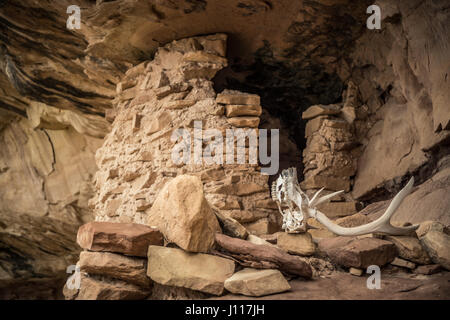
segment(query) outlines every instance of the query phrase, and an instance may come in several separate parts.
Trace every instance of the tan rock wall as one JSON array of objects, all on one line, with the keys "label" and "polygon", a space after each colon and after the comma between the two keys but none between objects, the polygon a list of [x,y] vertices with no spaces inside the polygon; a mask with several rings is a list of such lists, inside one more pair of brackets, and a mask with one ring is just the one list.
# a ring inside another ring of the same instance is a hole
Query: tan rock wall
[{"label": "tan rock wall", "polygon": [[[29,295],[24,288],[16,290],[16,286],[28,283],[30,292],[34,286],[36,291],[40,290],[38,278],[49,280],[48,287],[58,287],[58,293],[62,287],[60,280],[67,278],[66,268],[76,262],[80,249],[76,244],[76,231],[80,225],[93,219],[92,211],[88,207],[88,200],[93,196],[92,178],[97,169],[95,162],[94,153],[101,143],[101,139],[79,133],[69,122],[63,123],[47,118],[44,128],[26,119],[11,122],[0,131],[0,291],[10,293],[12,297],[17,291],[22,299]],[[105,133],[105,126],[93,127],[92,131]],[[97,116],[94,120],[104,124],[104,120]],[[79,130],[86,132],[84,126],[78,126]],[[85,122],[84,118],[80,116],[80,123]]]},{"label": "tan rock wall", "polygon": [[368,32],[356,42],[353,54],[353,67],[352,78],[359,86],[362,102],[368,106],[368,119],[356,123],[363,146],[363,152],[359,160],[353,193],[356,198],[369,199],[377,192],[387,190],[392,193],[399,190],[395,186],[402,182],[402,177],[413,174],[417,177],[421,168],[432,165],[433,152],[443,145],[450,135],[449,126],[450,116],[449,99],[450,87],[446,74],[449,68],[450,54],[448,50],[442,50],[448,42],[449,25],[435,18],[444,11],[444,4],[440,2],[432,3],[428,1],[401,1],[394,6],[385,1],[380,1],[382,16],[383,33]]},{"label": "tan rock wall", "polygon": [[[266,232],[276,225],[277,211],[270,199],[267,175],[262,175],[258,164],[249,164],[249,151],[248,142],[245,148],[245,164],[226,164],[226,129],[240,128],[257,130],[261,109],[259,96],[232,91],[225,91],[218,95],[214,92],[212,79],[218,71],[226,66],[226,36],[219,34],[205,37],[197,37],[175,41],[158,50],[153,61],[144,62],[129,70],[117,88],[116,106],[110,117],[113,121],[111,133],[106,136],[104,144],[97,152],[96,158],[99,169],[95,178],[96,196],[89,202],[96,213],[96,220],[144,223],[157,194],[168,181],[181,174],[197,175],[201,178],[207,199],[212,208],[245,224],[251,224],[261,219],[268,219],[270,223],[254,232]],[[207,129],[217,129],[223,136],[223,164],[201,162],[195,165],[193,153],[195,146],[191,150],[191,162],[178,164],[172,160],[172,151],[181,140],[171,140],[175,130],[182,128],[190,134],[192,148],[196,122],[201,124],[204,133],[203,152],[212,140],[205,140]]]}]

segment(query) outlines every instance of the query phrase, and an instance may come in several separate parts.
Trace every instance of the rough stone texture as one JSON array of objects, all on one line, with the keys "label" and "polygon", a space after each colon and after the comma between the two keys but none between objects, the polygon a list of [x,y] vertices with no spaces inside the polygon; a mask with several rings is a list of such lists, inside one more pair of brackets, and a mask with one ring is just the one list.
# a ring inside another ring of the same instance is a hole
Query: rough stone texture
[{"label": "rough stone texture", "polygon": [[324,253],[335,263],[342,266],[366,269],[368,266],[373,265],[382,266],[393,261],[397,254],[397,250],[394,244],[384,240],[373,238],[368,238],[358,239],[350,237],[338,237],[334,238],[324,239],[319,242],[319,250]]},{"label": "rough stone texture", "polygon": [[450,165],[446,168],[440,168],[438,172],[425,182],[418,187],[417,190],[406,197],[392,219],[393,222],[402,221],[407,221],[411,223],[420,223],[426,220],[432,220],[440,222],[446,225],[450,225],[450,198],[448,195],[450,192]]},{"label": "rough stone texture", "polygon": [[[278,300],[282,301],[291,300],[342,300],[342,299],[355,300],[448,300],[450,296],[450,273],[441,273],[430,276],[422,277],[415,274],[408,274],[402,273],[390,275],[382,272],[382,282],[381,289],[373,290],[367,290],[367,276],[359,277],[354,276],[348,273],[340,272],[336,272],[324,277],[320,277],[312,281],[294,280],[290,281],[291,291],[259,298],[254,298],[238,295],[231,294],[215,299],[226,300]],[[230,301],[227,303],[234,303]]]},{"label": "rough stone texture", "polygon": [[431,275],[439,272],[443,269],[442,268],[441,266],[437,264],[432,264],[434,265],[428,265],[418,266],[414,271],[414,273],[419,274],[427,275]]},{"label": "rough stone texture", "polygon": [[299,234],[290,234],[283,232],[279,232],[277,239],[277,245],[281,248],[292,254],[304,256],[310,256],[315,253],[316,247],[312,239],[312,237],[309,233]]},{"label": "rough stone texture", "polygon": [[[448,196],[450,183],[450,167],[442,162],[432,177],[416,187],[404,200],[393,216],[391,221],[394,223],[400,223],[409,222],[413,224],[420,223],[427,221],[433,221],[442,223],[445,225],[450,225],[450,216],[448,213],[450,210],[450,200]],[[381,216],[391,201],[381,201],[373,203],[360,212],[367,215],[372,219]]]},{"label": "rough stone texture", "polygon": [[[402,1],[395,5],[387,1],[379,1],[385,30],[383,34],[368,32],[358,40],[353,56],[355,68],[352,77],[359,85],[363,102],[369,106],[370,113],[358,133],[364,146],[362,154],[359,159],[353,194],[357,198],[368,198],[375,193],[384,192],[392,193],[398,190],[395,187],[404,175],[418,172],[421,167],[427,164],[429,157],[433,154],[432,149],[448,138],[449,133],[448,129],[450,114],[448,103],[450,96],[444,70],[448,70],[449,52],[441,49],[446,41],[449,25],[436,18],[443,9],[444,2],[417,1]],[[364,48],[373,48],[374,54],[366,54]]]},{"label": "rough stone texture", "polygon": [[217,219],[204,196],[202,182],[198,177],[186,175],[181,175],[166,184],[158,195],[151,209],[148,213],[147,224],[151,226],[156,226],[164,235],[167,240],[176,244],[184,250],[192,252],[208,252],[214,243],[214,236],[216,232],[220,232],[220,227]]},{"label": "rough stone texture", "polygon": [[[225,89],[217,98],[211,80],[215,73],[227,65],[222,48],[226,48],[226,34],[218,34],[202,37],[194,37],[172,42],[158,49],[153,60],[143,62],[128,70],[121,83],[130,83],[128,89],[119,93],[114,101],[116,113],[111,132],[106,136],[103,146],[95,153],[99,170],[96,175],[95,184],[96,196],[90,201],[96,212],[96,221],[112,221],[146,223],[152,207],[159,192],[174,177],[184,174],[199,176],[203,184],[205,196],[212,209],[241,223],[253,223],[260,219],[268,219],[272,225],[278,225],[278,212],[270,196],[267,175],[262,175],[257,163],[249,163],[250,149],[238,144],[234,149],[234,163],[229,163],[224,153],[229,149],[224,143],[222,152],[209,142],[206,129],[214,129],[223,134],[224,142],[227,130],[237,128],[227,121],[233,119],[246,122],[247,117],[238,116],[228,119],[224,113],[229,103],[242,105],[247,103],[260,106],[259,96]],[[202,153],[211,150],[214,158],[205,157],[197,162],[193,152],[197,147],[191,148],[190,161],[181,164],[172,155],[174,148],[183,146],[180,138],[176,140],[176,129],[185,129],[190,135],[193,144],[196,121],[201,124],[204,134]],[[246,163],[237,163],[237,148],[243,148]],[[214,157],[220,157],[223,151],[223,164],[216,162]],[[175,104],[184,108],[178,109],[170,108]],[[139,127],[134,120],[139,115]],[[255,115],[252,119],[259,122],[259,118]],[[262,201],[270,204],[261,207]]]},{"label": "rough stone texture", "polygon": [[108,277],[121,280],[144,287],[150,287],[150,280],[147,276],[146,271],[147,260],[145,259],[130,257],[118,254],[102,252],[91,252],[85,251],[80,254],[79,266],[81,271],[93,275],[107,276]]},{"label": "rough stone texture", "polygon": [[324,213],[325,215],[331,219],[335,219],[339,217],[348,216],[355,214],[358,210],[357,209],[357,203],[355,202],[328,202],[317,206],[317,209]]},{"label": "rough stone texture", "polygon": [[280,271],[272,269],[260,270],[246,268],[236,273],[225,281],[225,288],[230,292],[236,294],[241,294],[247,296],[253,296],[258,297],[286,291],[290,290],[291,287]]},{"label": "rough stone texture", "polygon": [[148,250],[148,262],[147,275],[154,281],[160,284],[164,285],[182,287],[216,295],[222,295],[224,287],[224,281],[234,273],[235,263],[231,260],[211,255],[199,253],[188,253],[179,249],[154,246],[150,246]]},{"label": "rough stone texture", "polygon": [[311,119],[315,118],[322,115],[332,115],[339,114],[341,111],[341,107],[338,105],[314,105],[310,107],[307,110],[302,113],[302,119],[308,120]]},{"label": "rough stone texture", "polygon": [[81,286],[76,296],[75,300],[140,300],[144,299],[150,295],[151,291],[143,288],[120,280],[116,280],[103,277],[87,276],[81,276]]},{"label": "rough stone texture", "polygon": [[163,237],[160,231],[154,228],[143,225],[131,223],[95,222],[91,222],[80,227],[77,236],[77,243],[84,249],[95,251],[100,251],[115,252],[133,256],[147,257],[147,250],[149,245],[163,245]]},{"label": "rough stone texture", "polygon": [[268,218],[262,218],[257,221],[249,223],[244,224],[245,228],[249,231],[249,233],[259,236],[261,235],[275,233],[273,232],[279,231],[279,224]]},{"label": "rough stone texture", "polygon": [[[159,46],[180,38],[220,31],[232,35],[228,50],[221,38],[191,44],[195,51],[206,48],[205,53],[192,52],[183,57],[183,73],[188,80],[199,75],[211,79],[224,62],[223,57],[227,54],[231,66],[215,79],[218,90],[231,87],[259,94],[266,110],[281,120],[282,127],[303,150],[304,124],[299,115],[311,105],[336,103],[343,96],[343,108],[354,108],[356,117],[352,124],[360,148],[352,149],[352,159],[359,159],[354,188],[354,196],[370,202],[390,198],[410,175],[414,175],[418,184],[428,179],[436,161],[446,152],[442,147],[448,140],[450,118],[448,81],[447,76],[449,52],[446,48],[449,31],[447,3],[443,1],[422,0],[378,0],[382,14],[382,33],[367,29],[365,25],[367,3],[363,1],[245,1],[225,3],[221,0],[169,1],[86,1],[82,3],[82,29],[69,31],[65,27],[67,2],[2,1],[0,28],[3,32],[0,41],[0,131],[7,132],[27,116],[37,134],[48,132],[52,145],[49,149],[44,135],[37,140],[45,146],[45,159],[51,159],[52,148],[56,159],[55,172],[67,166],[67,172],[50,183],[40,174],[42,166],[28,165],[27,143],[7,141],[0,150],[18,150],[18,157],[10,161],[17,166],[5,165],[0,159],[0,178],[3,194],[0,203],[14,215],[30,212],[71,220],[77,226],[90,220],[91,214],[86,201],[90,197],[89,176],[82,173],[79,181],[77,172],[96,172],[94,161],[79,161],[78,156],[92,151],[90,145],[80,141],[88,134],[97,136],[104,124],[99,118],[104,114],[109,123],[119,116],[118,99],[134,109],[139,101],[146,101],[146,90],[138,89],[147,82],[160,87],[154,90],[158,99],[170,100],[154,115],[147,107],[142,114],[152,116],[151,121],[130,113],[128,129],[135,134],[146,128],[156,135],[170,124],[172,112],[188,112],[196,108],[195,104],[180,110],[165,109],[171,105],[188,105],[194,100],[167,83],[171,76],[155,71],[151,78],[142,61],[153,55]],[[131,170],[123,177],[127,187],[111,184],[112,196],[107,189],[100,197],[106,200],[99,219],[144,222],[146,213],[163,184],[160,180],[173,178],[172,168],[146,180],[157,179],[156,187],[144,196],[138,192],[124,195],[128,203],[113,198],[125,191],[135,175]],[[403,209],[396,215],[400,222],[418,222],[431,219],[450,224],[446,180],[419,194],[409,209]],[[308,178],[310,187],[325,186],[331,189],[352,189],[352,178]],[[128,155],[138,146],[138,161],[159,161],[159,151],[142,150],[147,143],[145,136],[140,143],[130,145],[121,141],[116,142],[131,148],[115,153]],[[69,126],[78,132],[56,145],[54,135],[63,134]],[[108,172],[108,181],[122,177],[120,170]],[[239,197],[239,205],[249,209],[254,202]],[[66,241],[65,232],[54,236],[55,242]],[[33,162],[42,154],[33,147]],[[266,192],[256,195],[265,201],[270,198]],[[32,131],[21,135],[35,140]],[[73,142],[76,146],[73,153],[66,152]],[[226,204],[236,206],[235,199],[227,199]],[[213,113],[223,113],[223,107],[217,106]],[[214,194],[213,198],[229,198],[223,194]],[[131,155],[123,163],[131,163],[135,160]],[[292,152],[290,161],[301,158]],[[23,228],[38,230],[35,224]],[[8,258],[8,263],[15,263],[16,258]],[[106,157],[102,161],[117,161]],[[263,187],[268,181],[258,181]],[[356,90],[349,80],[358,85]],[[93,209],[99,203],[92,201]],[[47,189],[53,190],[48,198]],[[115,208],[122,213],[117,217]]]},{"label": "rough stone texture", "polygon": [[310,278],[312,277],[312,269],[310,265],[299,257],[290,255],[275,246],[261,245],[254,244],[248,241],[235,238],[232,238],[222,234],[216,234],[216,243],[218,247],[217,255],[228,257],[236,261],[242,266],[263,269],[277,269],[288,274]]},{"label": "rough stone texture", "polygon": [[365,215],[358,213],[355,214],[337,219],[336,220],[335,222],[339,225],[343,227],[349,228],[358,226],[370,223],[372,220],[368,217]]},{"label": "rough stone texture", "polygon": [[257,116],[259,117],[262,113],[262,109],[260,105],[226,105],[225,110],[226,115],[227,117],[246,116]]},{"label": "rough stone texture", "polygon": [[419,239],[421,243],[429,255],[433,262],[439,264],[446,269],[450,271],[450,236],[443,232],[431,230],[427,232],[424,236]]},{"label": "rough stone texture", "polygon": [[416,234],[418,238],[420,238],[424,236],[427,232],[432,231],[444,232],[444,233],[448,234],[450,233],[450,229],[443,224],[439,222],[433,221],[425,221],[421,223],[416,231]]},{"label": "rough stone texture", "polygon": [[397,257],[390,263],[393,265],[399,267],[410,269],[410,270],[415,269],[416,265],[416,264],[406,260]]},{"label": "rough stone texture", "polygon": [[276,245],[269,242],[257,236],[253,235],[249,235],[246,240],[254,244],[259,245],[265,245],[278,247]]},{"label": "rough stone texture", "polygon": [[400,257],[407,260],[420,264],[430,264],[431,262],[430,258],[427,253],[422,246],[417,238],[413,237],[403,236],[386,236],[385,239],[395,244],[397,248]]},{"label": "rough stone texture", "polygon": [[232,118],[228,118],[228,123],[238,128],[246,128],[244,127],[253,128],[257,128],[259,124],[260,120],[258,117],[234,117]]},{"label": "rough stone texture", "polygon": [[[312,120],[314,124],[308,127],[306,148],[303,151],[304,174],[305,180],[302,186],[305,189],[317,189],[324,187],[328,190],[342,190],[349,191],[350,185],[348,179],[356,173],[356,158],[351,151],[356,145],[352,127],[345,120],[329,115]],[[328,114],[330,110],[334,110],[334,113],[339,113],[339,107],[333,106],[322,106],[319,111],[327,110]],[[327,113],[316,113],[321,116]],[[314,105],[313,111],[316,109]]]},{"label": "rough stone texture", "polygon": [[258,95],[250,94],[243,94],[236,91],[229,90],[221,93],[217,95],[216,101],[221,104],[236,105],[260,105],[260,98]]},{"label": "rough stone texture", "polygon": [[42,286],[42,293],[49,292],[49,298],[54,297],[50,286],[55,285],[55,290],[61,290],[60,280],[65,277],[65,268],[76,262],[76,256],[80,250],[75,243],[76,231],[80,225],[93,219],[93,214],[88,205],[88,200],[94,194],[91,179],[97,169],[94,160],[95,150],[101,145],[101,140],[79,132],[84,128],[89,128],[94,131],[99,128],[82,123],[80,115],[75,129],[70,123],[62,123],[57,119],[53,119],[51,123],[42,121],[40,125],[34,127],[32,121],[24,119],[8,123],[0,129],[0,248],[0,286],[11,285],[11,293],[23,290],[24,298],[32,297],[31,288],[35,285]]},{"label": "rough stone texture", "polygon": [[[80,250],[75,241],[77,227],[70,223],[48,217],[37,217],[26,214],[20,214],[0,211],[0,291],[9,292],[11,297],[22,298],[45,298],[45,291],[49,294],[48,298],[57,297],[52,293],[52,289],[61,291],[61,280],[67,278],[66,268],[70,265],[75,264]],[[42,295],[36,294],[42,287]]]},{"label": "rough stone texture", "polygon": [[313,241],[316,243],[321,239],[325,238],[329,238],[336,237],[336,235],[330,231],[323,225],[315,219],[313,218],[309,218],[307,222],[309,226],[310,225],[315,229],[308,229],[308,233],[312,236]]}]

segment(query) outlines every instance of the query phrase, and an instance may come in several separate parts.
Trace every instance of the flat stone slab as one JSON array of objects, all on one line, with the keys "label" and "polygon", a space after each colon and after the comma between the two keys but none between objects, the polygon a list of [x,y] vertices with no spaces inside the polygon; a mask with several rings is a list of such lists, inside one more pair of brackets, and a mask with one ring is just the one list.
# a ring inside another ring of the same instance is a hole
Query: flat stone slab
[{"label": "flat stone slab", "polygon": [[307,233],[293,234],[289,234],[285,232],[278,233],[277,244],[280,248],[285,250],[289,253],[297,255],[306,256],[310,256],[314,254],[316,250],[316,246],[313,241],[311,234]]},{"label": "flat stone slab", "polygon": [[392,262],[398,253],[397,249],[393,243],[383,240],[375,238],[364,238],[360,239],[353,237],[337,237],[333,238],[323,239],[319,242],[319,250],[327,255],[331,259],[333,263],[347,267],[351,267],[365,269],[371,265],[383,266],[388,263]]},{"label": "flat stone slab", "polygon": [[159,284],[186,288],[203,292],[215,295],[222,295],[224,288],[224,281],[234,273],[235,265],[234,261],[217,256],[199,253],[189,253],[177,248],[173,248],[154,246],[148,247],[148,261],[147,274],[151,279]]},{"label": "flat stone slab", "polygon": [[336,105],[312,105],[314,106],[310,106],[307,110],[302,113],[302,119],[312,119],[318,116],[325,115],[332,115],[339,114],[341,110],[340,106]]},{"label": "flat stone slab", "polygon": [[288,282],[281,273],[280,271],[274,269],[258,270],[259,269],[246,268],[236,273],[225,281],[225,288],[232,293],[258,297],[287,291],[291,288]]},{"label": "flat stone slab", "polygon": [[259,124],[260,120],[260,118],[258,117],[234,117],[232,118],[228,118],[227,121],[230,124],[236,127],[241,128],[246,127],[253,128],[257,128]]},{"label": "flat stone slab", "polygon": [[225,113],[227,117],[246,116],[257,116],[259,117],[262,113],[262,109],[260,105],[226,105],[225,109]]},{"label": "flat stone slab", "polygon": [[425,250],[420,243],[420,242],[416,237],[404,236],[386,236],[385,239],[395,244],[399,252],[399,257],[412,262],[425,265],[433,263]]},{"label": "flat stone slab", "polygon": [[93,252],[85,251],[80,254],[79,266],[81,271],[91,274],[106,276],[145,287],[150,287],[151,282],[146,273],[147,262],[146,259],[126,256],[119,254],[104,252]]},{"label": "flat stone slab", "polygon": [[90,277],[82,276],[80,288],[76,296],[75,300],[143,300],[151,294],[150,290],[119,280],[106,278],[102,279],[95,277]]},{"label": "flat stone slab", "polygon": [[260,98],[258,95],[254,94],[243,93],[238,91],[227,90],[217,95],[216,102],[221,104],[240,105],[260,105]]},{"label": "flat stone slab", "polygon": [[92,251],[113,252],[120,253],[133,256],[146,257],[149,245],[163,245],[163,235],[158,229],[139,224],[131,223],[94,222],[90,222],[78,228],[77,241],[81,248]]}]

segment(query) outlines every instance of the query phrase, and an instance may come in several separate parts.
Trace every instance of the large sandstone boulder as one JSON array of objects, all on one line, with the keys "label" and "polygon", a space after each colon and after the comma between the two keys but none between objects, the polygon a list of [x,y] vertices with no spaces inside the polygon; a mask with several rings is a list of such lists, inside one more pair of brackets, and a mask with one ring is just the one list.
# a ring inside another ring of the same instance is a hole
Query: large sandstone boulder
[{"label": "large sandstone boulder", "polygon": [[211,255],[199,253],[189,253],[179,249],[173,248],[154,246],[150,246],[148,250],[148,263],[147,274],[151,279],[159,284],[186,288],[216,295],[222,295],[224,287],[224,281],[234,273],[235,263],[231,260]]},{"label": "large sandstone boulder", "polygon": [[397,255],[397,250],[394,244],[387,241],[375,238],[364,238],[360,239],[352,237],[337,237],[320,240],[319,244],[319,250],[324,253],[336,264],[348,267],[360,268],[364,269],[371,265],[383,266],[388,263],[392,262]]},{"label": "large sandstone boulder", "polygon": [[289,284],[280,271],[273,269],[260,270],[248,268],[246,268],[236,273],[225,281],[225,288],[232,293],[258,297],[271,294],[283,292],[291,289]]},{"label": "large sandstone boulder", "polygon": [[143,225],[131,223],[94,222],[90,222],[80,227],[77,236],[77,243],[84,249],[92,251],[100,251],[115,252],[133,256],[145,257],[147,254],[148,245],[163,245],[163,236],[157,229]]},{"label": "large sandstone boulder", "polygon": [[221,230],[217,219],[204,196],[202,182],[198,177],[186,175],[182,175],[175,178],[164,186],[158,195],[154,204],[148,214],[148,225],[158,227],[164,235],[168,241],[175,243],[181,248],[187,251],[194,252],[208,252],[214,243],[214,234]]}]

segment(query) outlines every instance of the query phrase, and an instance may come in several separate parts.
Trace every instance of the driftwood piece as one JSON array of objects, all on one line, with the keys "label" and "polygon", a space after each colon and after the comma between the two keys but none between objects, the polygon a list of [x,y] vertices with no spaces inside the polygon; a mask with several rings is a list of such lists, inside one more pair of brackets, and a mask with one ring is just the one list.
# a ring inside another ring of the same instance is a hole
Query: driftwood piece
[{"label": "driftwood piece", "polygon": [[248,232],[245,227],[240,224],[239,222],[232,218],[225,215],[217,210],[213,210],[223,230],[224,234],[225,234],[232,237],[243,239],[245,240],[248,236]]},{"label": "driftwood piece", "polygon": [[215,238],[218,249],[215,254],[230,258],[244,266],[256,268],[273,269],[278,269],[282,272],[291,275],[295,275],[310,278],[312,277],[312,270],[311,266],[300,258],[289,254],[275,247],[264,245],[257,245],[247,241],[235,238],[232,238],[223,234],[216,234]]}]

